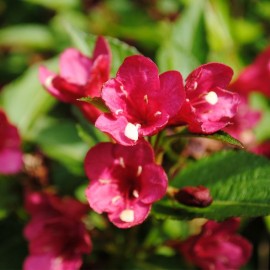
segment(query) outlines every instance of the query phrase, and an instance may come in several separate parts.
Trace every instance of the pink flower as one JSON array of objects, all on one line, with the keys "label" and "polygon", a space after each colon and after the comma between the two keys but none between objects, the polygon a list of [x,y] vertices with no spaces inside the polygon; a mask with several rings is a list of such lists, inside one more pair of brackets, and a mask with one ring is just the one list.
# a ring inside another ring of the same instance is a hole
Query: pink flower
[{"label": "pink flower", "polygon": [[18,173],[21,169],[22,165],[22,161],[21,140],[17,128],[8,121],[7,117],[4,112],[0,109],[0,174],[11,174]]},{"label": "pink flower", "polygon": [[226,90],[227,87],[232,77],[233,73],[232,69],[225,65],[218,63],[208,63],[197,68],[187,77],[185,86],[186,94],[186,100],[180,111],[178,112],[177,116],[169,122],[174,125],[184,124],[188,124],[188,127],[191,132],[200,133],[213,133],[223,128],[229,124],[232,117],[236,114],[237,106],[239,102],[237,94]]},{"label": "pink flower", "polygon": [[231,124],[225,127],[223,130],[230,134],[232,136],[248,146],[256,141],[255,140],[255,135],[253,131],[253,127],[254,128],[261,118],[261,113],[258,111],[254,110],[250,107],[248,103],[247,98],[241,95],[240,98],[240,104],[239,104],[237,113],[231,121]]},{"label": "pink flower", "polygon": [[167,184],[167,177],[161,166],[154,163],[154,154],[150,145],[143,140],[134,146],[125,146],[109,143],[101,143],[90,149],[86,156],[85,163],[85,170],[88,177],[91,181],[86,193],[87,198],[91,207],[98,213],[106,212],[111,222],[120,228],[128,228],[141,223],[147,218],[151,208],[151,204],[160,199],[165,195]]},{"label": "pink flower", "polygon": [[60,56],[60,76],[50,71],[42,65],[39,70],[39,78],[42,84],[50,94],[54,96],[61,101],[74,104],[79,107],[87,118],[93,123],[102,112],[92,105],[85,102],[79,101],[77,99],[88,96],[93,97],[100,97],[101,88],[103,83],[109,79],[110,66],[111,62],[111,54],[109,46],[105,39],[103,37],[99,37],[96,42],[96,43],[92,58],[85,56],[76,49],[72,48],[66,49]]},{"label": "pink flower", "polygon": [[240,74],[236,80],[233,84],[231,84],[230,88],[235,90],[246,96],[253,91],[257,91],[262,93],[269,97],[270,97],[270,47],[267,47],[263,52],[258,55],[254,62],[245,68]]},{"label": "pink flower", "polygon": [[30,221],[25,228],[24,233],[25,238],[29,241],[29,254],[24,263],[24,269],[27,270],[37,269],[44,270],[60,270],[62,269],[75,270],[79,269],[82,264],[82,254],[91,252],[91,241],[86,229],[81,220],[87,211],[87,206],[71,198],[66,198],[62,199],[50,193],[44,193],[32,192],[27,194],[25,204],[26,209],[32,217]]},{"label": "pink flower", "polygon": [[136,144],[138,140],[144,136],[150,136],[157,133],[166,126],[170,118],[174,116],[179,110],[185,98],[181,74],[176,71],[169,71],[164,73],[159,76],[157,66],[150,59],[140,55],[134,55],[126,58],[124,62],[119,69],[116,78],[109,80],[103,87],[101,95],[107,106],[111,112],[106,114],[102,114],[97,120],[95,125],[101,130],[109,134],[119,143],[123,145],[132,145]]},{"label": "pink flower", "polygon": [[234,270],[238,269],[247,263],[251,255],[252,247],[250,243],[244,238],[236,233],[236,231],[239,225],[239,219],[234,218],[220,223],[213,221],[209,221],[205,223],[200,234],[198,235],[192,236],[180,244],[180,250],[186,259],[202,269],[207,270]]}]

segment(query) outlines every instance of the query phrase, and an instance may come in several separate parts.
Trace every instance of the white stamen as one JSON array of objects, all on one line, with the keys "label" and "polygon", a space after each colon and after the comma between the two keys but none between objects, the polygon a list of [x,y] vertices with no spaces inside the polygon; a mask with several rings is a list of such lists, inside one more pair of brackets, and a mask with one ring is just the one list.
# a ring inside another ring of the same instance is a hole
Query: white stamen
[{"label": "white stamen", "polygon": [[158,111],[153,115],[156,117],[161,115],[162,113],[159,111]]},{"label": "white stamen", "polygon": [[215,105],[218,101],[218,97],[216,93],[214,91],[210,91],[205,97],[205,100],[212,105]]},{"label": "white stamen", "polygon": [[115,114],[118,115],[124,112],[123,111],[122,109],[119,109],[115,111]]},{"label": "white stamen", "polygon": [[135,198],[138,198],[139,196],[139,194],[137,190],[133,190],[133,193],[132,193]]},{"label": "white stamen", "polygon": [[136,176],[140,176],[142,172],[142,166],[138,166],[137,171],[137,172]]},{"label": "white stamen", "polygon": [[113,197],[111,201],[113,205],[114,204],[122,197],[118,195],[114,197]]},{"label": "white stamen", "polygon": [[125,96],[128,96],[128,94],[126,90],[124,88],[122,84],[120,87],[120,88],[122,92],[123,92]]},{"label": "white stamen", "polygon": [[134,220],[134,211],[129,209],[126,209],[122,211],[120,215],[120,219],[124,222],[133,222]]},{"label": "white stamen", "polygon": [[112,180],[106,179],[99,179],[99,182],[102,184],[109,184],[111,181]]},{"label": "white stamen", "polygon": [[144,95],[144,99],[145,103],[149,104],[148,103],[148,96],[146,95]]},{"label": "white stamen", "polygon": [[48,77],[47,77],[45,81],[45,83],[44,83],[46,88],[50,88],[53,87],[52,82],[54,78],[54,76],[52,75]]},{"label": "white stamen", "polygon": [[186,100],[186,102],[189,102],[190,101],[187,97]]},{"label": "white stamen", "polygon": [[121,167],[125,168],[125,163],[123,157],[121,157],[119,158],[119,162],[121,166]]},{"label": "white stamen", "polygon": [[137,141],[138,139],[138,128],[140,127],[131,123],[128,123],[125,128],[124,135],[128,138],[132,140]]},{"label": "white stamen", "polygon": [[196,90],[196,89],[198,85],[198,84],[195,80],[194,85],[194,90]]}]

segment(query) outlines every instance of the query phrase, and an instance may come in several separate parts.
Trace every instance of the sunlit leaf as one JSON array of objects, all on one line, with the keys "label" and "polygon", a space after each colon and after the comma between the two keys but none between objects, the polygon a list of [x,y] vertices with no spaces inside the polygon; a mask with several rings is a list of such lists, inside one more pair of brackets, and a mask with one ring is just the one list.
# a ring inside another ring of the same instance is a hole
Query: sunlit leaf
[{"label": "sunlit leaf", "polygon": [[184,130],[176,134],[170,136],[171,138],[192,137],[197,137],[211,139],[223,142],[240,148],[244,148],[244,145],[239,141],[231,136],[227,133],[223,131],[219,131],[212,134],[202,134],[189,132],[187,129],[184,129]]},{"label": "sunlit leaf", "polygon": [[178,174],[170,183],[173,187],[180,188],[186,186],[194,186],[203,185],[210,189],[211,194],[213,198],[213,203],[209,206],[205,208],[189,207],[172,200],[166,199],[154,206],[154,212],[160,217],[168,217],[182,219],[191,219],[197,217],[203,217],[211,219],[221,220],[235,216],[241,216],[252,217],[270,214],[270,180],[269,176],[270,172],[270,161],[264,158],[242,151],[226,151],[216,154],[208,158],[203,159],[192,164]]}]

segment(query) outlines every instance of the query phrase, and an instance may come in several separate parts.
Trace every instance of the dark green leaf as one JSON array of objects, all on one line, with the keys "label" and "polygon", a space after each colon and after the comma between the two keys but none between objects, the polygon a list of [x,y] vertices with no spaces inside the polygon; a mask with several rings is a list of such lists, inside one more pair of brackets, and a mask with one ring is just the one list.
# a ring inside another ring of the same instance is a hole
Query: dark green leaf
[{"label": "dark green leaf", "polygon": [[231,136],[227,133],[223,131],[219,131],[215,133],[211,134],[206,134],[192,133],[190,132],[186,129],[185,129],[179,133],[169,136],[174,138],[177,137],[181,138],[182,137],[199,137],[204,138],[217,140],[223,142],[240,148],[244,148],[243,144],[239,141]]},{"label": "dark green leaf", "polygon": [[95,97],[93,98],[89,96],[90,97],[85,97],[78,99],[78,100],[82,102],[86,102],[93,105],[97,108],[101,110],[103,112],[108,112],[110,111],[108,107],[105,104],[103,100],[99,97]]},{"label": "dark green leaf", "polygon": [[223,219],[234,216],[241,216],[252,217],[270,214],[270,177],[270,161],[262,157],[242,151],[226,151],[216,154],[208,158],[203,159],[192,164],[182,171],[172,180],[171,184],[173,187],[180,188],[186,186],[195,186],[202,185],[209,188],[214,202],[208,207],[204,208],[188,207],[171,200],[165,199],[154,206],[154,211],[161,217],[171,217],[183,219],[189,219],[197,217],[205,217],[211,219],[223,220]]}]

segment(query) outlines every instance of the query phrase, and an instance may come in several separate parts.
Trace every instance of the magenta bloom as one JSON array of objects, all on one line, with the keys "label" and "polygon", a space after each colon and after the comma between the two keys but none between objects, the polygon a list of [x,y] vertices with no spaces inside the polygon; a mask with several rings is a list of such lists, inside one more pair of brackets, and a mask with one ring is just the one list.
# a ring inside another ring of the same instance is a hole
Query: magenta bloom
[{"label": "magenta bloom", "polygon": [[252,64],[251,64],[244,69],[233,84],[231,84],[230,88],[246,96],[252,91],[256,91],[260,92],[264,94],[268,97],[270,97],[270,63],[269,65],[270,57],[270,47],[267,47],[263,52],[259,54]]},{"label": "magenta bloom", "polygon": [[255,135],[253,131],[253,129],[259,121],[261,118],[261,113],[251,108],[248,103],[247,98],[243,96],[240,96],[240,104],[239,104],[237,113],[231,121],[231,125],[226,126],[223,131],[225,131],[235,138],[239,140],[243,143],[247,145],[254,143],[255,139]]},{"label": "magenta bloom", "polygon": [[85,163],[85,170],[88,177],[91,181],[86,193],[87,198],[91,207],[98,213],[106,212],[111,222],[120,228],[128,228],[141,223],[146,219],[150,211],[152,203],[162,198],[165,194],[167,186],[167,177],[161,166],[154,163],[154,154],[150,145],[146,142],[142,140],[136,146],[125,146],[109,143],[101,143],[90,149],[86,156]]},{"label": "magenta bloom", "polygon": [[220,223],[213,221],[209,221],[204,225],[200,234],[191,237],[181,243],[180,250],[186,259],[197,266],[204,270],[236,270],[245,265],[251,256],[252,248],[251,244],[244,238],[236,233],[236,231],[239,225],[239,219],[234,218]]},{"label": "magenta bloom", "polygon": [[99,37],[96,42],[96,43],[92,58],[85,56],[76,49],[72,48],[66,49],[60,56],[60,74],[58,75],[50,71],[42,65],[39,70],[39,79],[48,92],[61,101],[74,104],[79,107],[87,118],[92,122],[94,122],[101,112],[95,107],[90,104],[77,100],[77,99],[88,96],[93,97],[100,97],[101,88],[103,83],[109,79],[111,60],[111,54],[109,46],[105,39],[103,37]]},{"label": "magenta bloom", "polygon": [[27,194],[26,199],[25,206],[32,218],[25,228],[24,233],[25,238],[29,241],[29,254],[24,263],[24,270],[32,270],[36,269],[45,270],[66,270],[64,269],[73,270],[81,269],[82,261],[82,255],[91,251],[92,245],[89,235],[81,219],[87,213],[87,206],[71,198],[66,198],[62,199],[52,194],[35,192]]},{"label": "magenta bloom", "polygon": [[109,134],[119,143],[123,145],[133,145],[137,143],[138,139],[144,136],[150,136],[157,133],[166,126],[170,118],[176,115],[184,101],[185,97],[181,73],[174,71],[169,71],[164,73],[159,76],[157,66],[148,58],[138,55],[126,57],[124,62],[119,69],[116,78],[109,80],[103,87],[101,95],[107,106],[111,112],[106,114],[102,114],[97,120],[95,124],[97,128]]},{"label": "magenta bloom", "polygon": [[21,140],[17,128],[9,122],[4,112],[0,109],[0,174],[11,174],[18,173],[21,169],[22,165],[22,161]]},{"label": "magenta bloom", "polygon": [[226,88],[231,80],[233,73],[232,69],[225,65],[218,63],[208,63],[197,68],[187,77],[185,86],[186,94],[186,100],[180,111],[178,112],[177,116],[169,122],[174,125],[187,124],[190,131],[197,133],[213,133],[223,128],[229,124],[232,118],[236,113],[239,100],[237,94],[226,90]]}]

